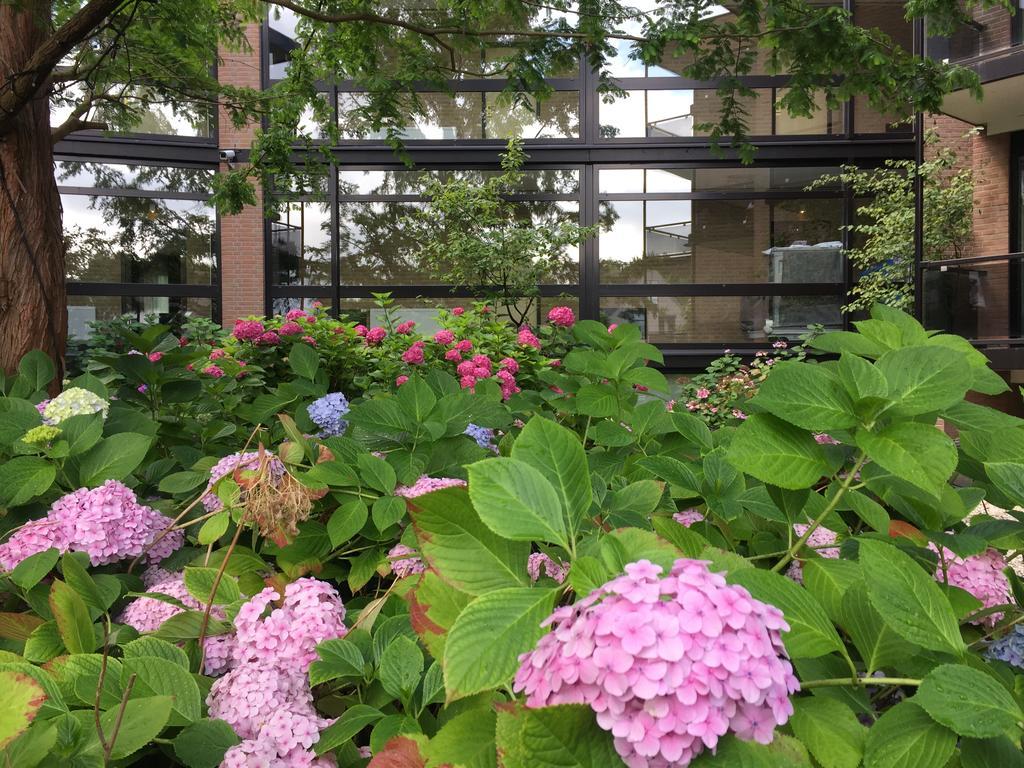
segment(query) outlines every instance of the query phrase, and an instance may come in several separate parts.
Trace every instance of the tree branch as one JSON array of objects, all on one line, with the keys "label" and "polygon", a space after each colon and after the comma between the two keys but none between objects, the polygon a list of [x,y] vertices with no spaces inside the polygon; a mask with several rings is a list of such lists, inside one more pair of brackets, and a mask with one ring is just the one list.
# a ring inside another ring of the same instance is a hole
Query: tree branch
[{"label": "tree branch", "polygon": [[63,58],[77,45],[89,38],[106,20],[124,4],[126,0],[90,0],[74,16],[47,38],[45,42],[37,48],[22,70],[12,74],[0,86],[0,138],[12,130],[15,119],[21,111],[49,81],[50,77]]}]

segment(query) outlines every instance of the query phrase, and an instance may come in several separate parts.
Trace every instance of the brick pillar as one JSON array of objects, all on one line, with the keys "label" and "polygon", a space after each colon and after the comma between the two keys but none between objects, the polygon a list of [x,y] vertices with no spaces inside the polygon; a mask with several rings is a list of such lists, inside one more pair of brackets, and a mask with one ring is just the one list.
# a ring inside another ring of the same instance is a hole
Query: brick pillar
[{"label": "brick pillar", "polygon": [[[220,232],[222,309],[222,325],[230,328],[236,319],[251,315],[264,315],[264,222],[261,189],[256,188],[257,205],[247,207],[238,215],[220,217]],[[217,75],[222,83],[259,89],[261,85],[260,25],[254,24],[247,27],[245,34],[251,49],[244,51],[220,49],[221,60]],[[250,148],[257,124],[250,124],[238,129],[233,125],[225,109],[218,109],[219,146],[221,150],[244,150]],[[221,171],[227,170],[227,166],[222,164]]]}]

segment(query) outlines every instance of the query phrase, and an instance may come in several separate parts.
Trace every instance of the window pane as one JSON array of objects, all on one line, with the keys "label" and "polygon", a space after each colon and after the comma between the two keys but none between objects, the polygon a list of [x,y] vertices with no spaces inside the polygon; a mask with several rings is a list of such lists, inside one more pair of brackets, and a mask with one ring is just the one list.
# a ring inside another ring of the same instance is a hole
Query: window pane
[{"label": "window pane", "polygon": [[[343,203],[339,204],[339,247],[342,283],[346,285],[436,285],[442,282],[418,260],[419,244],[412,239],[411,229],[402,222],[419,203],[378,201]],[[523,219],[536,222],[578,221],[578,203],[569,201],[531,201],[516,204]],[[568,249],[561,265],[546,283],[556,284],[563,283],[576,284],[578,276],[578,248]]]},{"label": "window pane", "polygon": [[55,165],[55,175],[58,185],[72,187],[94,187],[98,188],[182,192],[192,192],[198,194],[212,194],[212,181],[216,171],[210,170],[174,167],[94,163],[95,162],[57,161]]},{"label": "window pane", "polygon": [[[419,194],[423,178],[482,180],[499,175],[500,171],[477,170],[423,171],[341,170],[339,174],[339,195],[414,195]],[[523,171],[520,187],[515,191],[527,194],[536,192],[575,195],[579,192],[579,171],[571,169]]]},{"label": "window pane", "polygon": [[68,331],[70,339],[86,339],[91,333],[88,322],[112,320],[122,315],[129,315],[139,320],[151,315],[159,323],[179,327],[189,319],[196,317],[214,319],[214,302],[211,298],[188,297],[131,297],[109,296],[68,296]]},{"label": "window pane", "polygon": [[[460,297],[399,299],[391,309],[393,319],[399,321],[412,320],[416,322],[416,331],[423,333],[432,333],[440,328],[437,319],[437,309],[442,308],[469,307],[477,300],[471,297]],[[383,311],[376,307],[374,299],[370,298],[342,299],[340,312],[341,318],[354,322],[359,322],[369,326],[383,324],[384,316]],[[537,297],[528,305],[524,302],[521,307],[529,309],[527,322],[535,328],[545,322],[547,314],[554,306],[568,306],[579,316],[579,299],[573,295],[559,297]],[[495,308],[498,317],[502,317],[503,309]]]},{"label": "window pane", "polygon": [[295,309],[301,309],[311,312],[316,305],[320,305],[329,309],[332,304],[332,300],[325,298],[304,298],[282,297],[275,297],[271,300],[273,314],[285,314],[289,311]]},{"label": "window pane", "polygon": [[281,79],[286,76],[291,51],[297,46],[295,39],[299,18],[292,10],[271,6],[268,22],[268,45],[269,75],[271,80]]},{"label": "window pane", "polygon": [[[839,168],[815,167],[806,168],[795,167],[791,168],[711,168],[689,169],[600,169],[599,174],[600,192],[617,194],[640,193],[748,192],[754,193],[778,190],[804,190],[811,182],[824,175],[833,175],[839,173]],[[822,186],[823,190],[841,190],[840,184]]]},{"label": "window pane", "polygon": [[797,339],[805,331],[808,324],[823,324],[828,330],[841,328],[841,296],[775,297],[659,297],[602,297],[600,301],[601,320],[605,322],[629,322],[639,325],[646,339],[653,343],[679,344],[684,343],[763,343],[771,336]]},{"label": "window pane", "polygon": [[292,202],[284,204],[270,224],[270,252],[272,279],[277,285],[331,285],[331,224],[329,203]]},{"label": "window pane", "polygon": [[842,201],[837,199],[783,200],[683,200],[611,201],[602,203],[602,220],[611,225],[598,236],[602,282],[610,284],[636,283],[659,284],[787,282],[843,282],[843,263],[841,248]]},{"label": "window pane", "polygon": [[[111,123],[111,133],[140,133],[167,136],[190,137],[210,137],[214,136],[215,113],[212,106],[183,100],[164,101],[140,88],[130,89],[124,101],[138,117],[138,122],[124,131],[119,130],[114,126],[119,122],[123,122],[123,113],[110,112],[103,102],[98,101],[88,115],[89,120]],[[55,127],[64,123],[71,116],[72,110],[88,96],[79,82],[62,89],[55,91],[51,98],[50,124]]]},{"label": "window pane", "polygon": [[[714,125],[719,121],[723,98],[714,89],[679,89],[681,90],[627,91],[625,97],[600,105],[600,134],[606,138],[668,137],[705,137],[710,134],[703,124]],[[756,97],[737,96],[737,100],[746,112],[747,129],[750,136],[802,134],[834,135],[842,132],[842,109],[817,112],[812,118],[787,118],[773,126],[773,101],[771,89],[756,89]]]},{"label": "window pane", "polygon": [[[579,135],[579,95],[577,91],[556,92],[539,104],[527,96],[522,103],[513,105],[506,95],[493,93],[458,92],[452,95],[441,93],[417,93],[423,115],[416,115],[400,135],[403,140],[503,139],[518,136],[526,139],[575,137]],[[353,110],[366,102],[362,94],[342,93],[339,97],[339,123],[342,139],[386,139],[386,131],[373,129]]]},{"label": "window pane", "polygon": [[213,284],[216,264],[214,245],[216,222],[214,209],[202,201],[112,196],[66,195],[62,196],[64,229],[67,250],[66,271],[68,280],[88,282],[163,283]]}]

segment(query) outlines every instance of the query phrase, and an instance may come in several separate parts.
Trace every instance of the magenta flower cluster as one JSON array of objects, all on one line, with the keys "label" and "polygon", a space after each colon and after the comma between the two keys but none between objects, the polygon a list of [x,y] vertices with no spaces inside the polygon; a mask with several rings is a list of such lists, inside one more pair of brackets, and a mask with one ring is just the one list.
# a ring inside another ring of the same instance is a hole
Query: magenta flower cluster
[{"label": "magenta flower cluster", "polygon": [[536,583],[540,578],[542,573],[560,584],[563,583],[569,572],[570,564],[563,561],[556,561],[545,553],[531,553],[528,558],[527,571],[532,583]]},{"label": "magenta flower cluster", "polygon": [[[963,589],[979,600],[984,608],[1014,603],[1008,579],[1003,572],[1006,566],[999,552],[990,548],[980,554],[961,558],[944,546],[935,574],[936,581]],[[1000,612],[984,616],[972,623],[993,627],[1004,617]],[[937,553],[939,549],[931,542],[928,548]]]},{"label": "magenta flower cluster", "polygon": [[539,350],[541,347],[541,343],[538,337],[534,334],[530,328],[524,326],[518,331],[517,340],[520,345],[532,347]]},{"label": "magenta flower cluster", "polygon": [[[254,472],[259,469],[261,462],[261,454],[257,451],[251,452],[235,453],[225,457],[218,461],[210,471],[210,479],[201,501],[207,511],[215,511],[223,508],[223,503],[214,490],[217,482],[227,475],[232,475],[236,470],[240,472]],[[263,460],[268,461],[268,470],[272,479],[277,483],[284,477],[285,471],[283,463],[275,456],[264,451],[265,456]],[[244,489],[241,497],[244,499]]]},{"label": "magenta flower cluster", "polygon": [[[828,546],[838,543],[838,533],[819,525],[808,538],[805,546],[813,548],[820,557],[831,559],[838,559],[840,555],[840,550],[838,546]],[[802,563],[797,560],[792,560],[785,575],[799,583],[803,584],[802,569]],[[802,537],[810,526],[806,524],[793,524],[793,532],[797,538]]]},{"label": "magenta flower cluster", "polygon": [[316,645],[325,640],[344,637],[348,630],[344,624],[345,608],[336,590],[328,583],[311,578],[302,578],[285,587],[283,601],[279,592],[272,588],[265,589],[242,606],[234,620],[236,632],[234,658],[238,666],[214,683],[207,699],[210,717],[224,719],[244,741],[225,753],[222,768],[262,765],[286,768],[328,768],[336,764],[330,756],[316,757],[311,748],[319,740],[319,731],[331,723],[316,712],[306,674],[310,663],[317,658]]},{"label": "magenta flower cluster", "polygon": [[468,484],[463,480],[454,478],[434,478],[424,475],[419,478],[413,485],[409,486],[400,485],[394,490],[395,495],[406,498],[413,498],[441,489],[451,487],[463,487]]},{"label": "magenta flower cluster", "polygon": [[598,725],[613,734],[616,750],[630,768],[657,768],[689,765],[705,748],[715,750],[720,739],[731,731],[740,739],[771,743],[776,726],[785,724],[794,710],[788,696],[800,688],[784,649],[780,633],[790,630],[780,610],[753,598],[743,587],[728,585],[721,574],[711,572],[704,561],[679,559],[663,579],[661,567],[644,560],[627,565],[624,573],[570,606],[559,607],[543,624],[553,628],[532,651],[520,657],[521,665],[515,677],[515,690],[525,692],[529,708],[571,703],[588,704],[595,712]]},{"label": "magenta flower cluster", "polygon": [[575,317],[572,309],[567,306],[556,306],[549,311],[547,317],[552,324],[561,327],[571,327],[575,322]]},{"label": "magenta flower cluster", "polygon": [[688,528],[697,523],[704,521],[705,517],[701,512],[694,508],[690,508],[685,510],[680,511],[673,514],[673,519],[681,525]]},{"label": "magenta flower cluster", "polygon": [[398,578],[403,578],[425,572],[425,566],[418,552],[414,549],[402,544],[397,544],[389,550],[387,557],[393,573]]},{"label": "magenta flower cluster", "polygon": [[[55,546],[60,552],[75,551],[87,552],[93,565],[100,565],[138,556],[167,529],[173,525],[173,520],[149,507],[139,504],[133,491],[119,482],[111,480],[94,489],[81,488],[55,501],[45,518],[28,522],[14,533],[8,541],[0,545],[0,567],[10,570],[27,557]],[[158,562],[183,545],[184,537],[182,531],[172,531],[161,538],[147,553],[148,562]]]},{"label": "magenta flower cluster", "polygon": [[261,337],[266,331],[264,325],[258,321],[236,320],[232,334],[238,341],[255,341]]}]

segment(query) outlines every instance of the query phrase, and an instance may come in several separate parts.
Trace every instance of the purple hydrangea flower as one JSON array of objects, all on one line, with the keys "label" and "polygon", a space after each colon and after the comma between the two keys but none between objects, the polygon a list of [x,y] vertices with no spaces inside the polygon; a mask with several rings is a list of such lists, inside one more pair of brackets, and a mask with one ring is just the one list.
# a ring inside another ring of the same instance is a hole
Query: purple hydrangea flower
[{"label": "purple hydrangea flower", "polygon": [[342,418],[350,409],[348,400],[342,392],[334,392],[326,395],[316,400],[307,407],[307,411],[311,420],[321,429],[320,437],[329,437],[342,435],[347,430],[347,421]]}]

